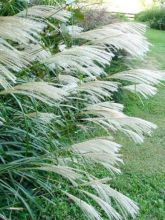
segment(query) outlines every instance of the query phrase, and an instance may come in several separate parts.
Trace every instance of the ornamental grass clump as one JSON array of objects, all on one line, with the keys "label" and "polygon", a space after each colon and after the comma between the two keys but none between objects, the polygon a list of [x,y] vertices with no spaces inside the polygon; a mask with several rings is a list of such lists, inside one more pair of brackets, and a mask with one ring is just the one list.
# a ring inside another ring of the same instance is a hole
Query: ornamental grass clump
[{"label": "ornamental grass clump", "polygon": [[[29,6],[14,16],[0,16],[0,82],[1,88],[0,95],[1,99],[0,126],[1,139],[0,144],[0,187],[1,193],[0,202],[1,206],[0,213],[0,219],[47,219],[56,219],[68,217],[58,213],[57,207],[58,203],[65,204],[66,207],[79,207],[86,218],[100,220],[105,218],[118,220],[122,219],[135,218],[138,212],[137,204],[110,186],[111,180],[116,173],[120,173],[120,166],[123,162],[120,152],[121,145],[117,144],[113,137],[115,133],[121,132],[137,143],[143,143],[145,136],[151,135],[156,125],[143,119],[128,116],[123,112],[124,106],[114,101],[112,95],[118,91],[122,92],[126,90],[147,97],[154,95],[157,91],[155,86],[164,79],[164,72],[142,69],[133,69],[110,75],[105,70],[111,63],[117,51],[124,51],[124,54],[130,58],[143,58],[149,49],[149,44],[144,36],[145,26],[141,24],[126,22],[106,25],[93,30],[85,31],[75,28],[71,28],[72,12],[67,10],[66,5],[37,5]],[[78,214],[75,208],[70,214],[72,219]],[[103,177],[99,175],[98,168],[105,171]],[[81,137],[75,137],[81,133]],[[57,39],[56,44],[53,39]]]}]

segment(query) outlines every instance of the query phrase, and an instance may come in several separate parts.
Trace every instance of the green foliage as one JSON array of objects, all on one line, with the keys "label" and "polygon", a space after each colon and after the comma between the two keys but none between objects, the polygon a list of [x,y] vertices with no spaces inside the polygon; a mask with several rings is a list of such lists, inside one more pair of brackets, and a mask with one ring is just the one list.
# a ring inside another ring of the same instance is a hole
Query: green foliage
[{"label": "green foliage", "polygon": [[17,0],[5,1],[7,0],[3,1],[1,0],[0,3],[1,3],[0,8],[0,15],[5,16],[10,15],[14,15],[19,12],[28,7],[28,5],[27,0]]},{"label": "green foliage", "polygon": [[119,12],[114,14],[114,18],[124,21],[128,21],[128,19],[126,15],[122,13]]},{"label": "green foliage", "polygon": [[146,22],[149,24],[151,28],[159,29],[161,30],[165,30],[165,8],[154,8],[141,12],[135,16],[135,18],[137,21]]}]

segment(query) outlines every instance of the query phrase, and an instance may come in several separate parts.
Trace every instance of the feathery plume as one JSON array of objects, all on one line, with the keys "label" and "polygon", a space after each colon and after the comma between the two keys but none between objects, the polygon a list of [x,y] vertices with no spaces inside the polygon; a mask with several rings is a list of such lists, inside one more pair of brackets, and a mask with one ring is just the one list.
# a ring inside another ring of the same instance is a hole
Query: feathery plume
[{"label": "feathery plume", "polygon": [[134,117],[130,117],[121,112],[122,108],[122,104],[118,110],[114,109],[114,105],[109,102],[103,103],[105,102],[87,106],[84,110],[83,115],[84,113],[87,117],[82,120],[87,121],[100,125],[103,128],[108,131],[112,131],[116,132],[118,130],[122,132],[132,139],[138,143],[142,143],[144,138],[144,134],[147,135],[151,135],[152,131],[158,127],[152,123],[139,118]]},{"label": "feathery plume", "polygon": [[0,92],[1,95],[10,94],[17,94],[24,95],[35,98],[50,105],[55,105],[55,104],[57,100],[59,101],[64,100],[64,97],[67,96],[67,92],[60,88],[55,87],[46,82],[28,82],[30,83],[25,83],[14,86],[16,87],[9,88]]},{"label": "feathery plume", "polygon": [[129,55],[137,57],[141,57],[148,52],[149,48],[149,44],[150,45],[146,39],[142,34],[144,30],[144,25],[128,22],[127,23],[121,22],[123,23],[119,23],[107,25],[97,29],[88,31],[87,32],[83,32],[76,35],[75,38],[85,39],[88,40],[94,44],[107,45],[108,45],[112,48],[118,50],[125,50]]},{"label": "feathery plume", "polygon": [[108,66],[114,55],[111,52],[105,51],[105,47],[101,46],[85,45],[82,46],[74,46],[70,49],[66,49],[63,51],[54,55],[51,57],[44,60],[42,60],[42,62],[48,65],[50,64],[54,64],[56,68],[63,70],[67,73],[72,71],[76,72],[78,71],[87,76],[94,77],[92,76],[97,76],[101,74],[105,74],[103,67],[104,68],[107,64]]},{"label": "feathery plume", "polygon": [[53,18],[62,22],[67,22],[71,16],[71,12],[68,11],[56,6],[46,5],[35,5],[37,6],[29,7],[29,8],[22,11],[18,14],[16,15],[19,16],[26,17],[36,19],[40,19]]}]

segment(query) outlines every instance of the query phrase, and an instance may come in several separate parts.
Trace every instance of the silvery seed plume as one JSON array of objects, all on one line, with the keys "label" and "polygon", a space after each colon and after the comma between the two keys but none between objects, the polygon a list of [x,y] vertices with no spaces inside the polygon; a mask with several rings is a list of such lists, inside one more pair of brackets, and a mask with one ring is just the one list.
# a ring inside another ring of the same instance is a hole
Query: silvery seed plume
[{"label": "silvery seed plume", "polygon": [[58,78],[60,82],[61,83],[65,85],[72,84],[76,84],[76,85],[80,83],[80,80],[77,78],[73,76],[69,75],[64,75],[60,74],[58,77]]},{"label": "silvery seed plume", "polygon": [[[93,44],[108,45],[112,48],[118,50],[124,50],[130,55],[136,57],[140,57],[144,56],[149,49],[149,45],[150,45],[146,39],[141,33],[144,29],[144,25],[137,24],[130,22],[132,23],[128,23],[124,24],[123,22],[121,23],[107,25],[97,29],[88,31],[87,32],[83,32],[76,35],[75,38],[85,39],[93,43]],[[125,29],[123,28],[124,25],[128,27]]]},{"label": "silvery seed plume", "polygon": [[15,83],[16,81],[16,77],[6,68],[2,65],[0,63],[0,85],[4,88],[6,89],[7,88],[11,86],[10,84],[12,83],[10,82]]},{"label": "silvery seed plume", "polygon": [[58,88],[46,82],[28,82],[30,83],[26,83],[17,85],[14,87],[4,90],[0,92],[1,95],[10,94],[16,94],[25,95],[29,97],[32,97],[48,104],[49,105],[55,105],[57,100],[58,101],[64,100],[64,97],[68,95],[62,88]]},{"label": "silvery seed plume", "polygon": [[33,120],[38,122],[38,121],[44,124],[48,124],[52,122],[51,121],[57,118],[59,116],[54,115],[56,114],[51,113],[37,112],[31,112],[33,113],[28,113],[27,116]]},{"label": "silvery seed plume", "polygon": [[144,135],[151,135],[152,131],[158,127],[152,123],[149,122],[139,118],[133,117],[129,117],[119,110],[114,109],[114,108],[111,103],[112,102],[106,102],[106,105],[104,105],[104,101],[103,103],[93,104],[95,105],[90,105],[85,109],[84,110],[83,115],[84,113],[87,117],[82,120],[87,121],[97,124],[106,130],[107,132],[110,131],[116,132],[118,130],[122,132],[128,136],[130,138],[137,143],[142,143],[144,138]]},{"label": "silvery seed plume", "polygon": [[25,56],[24,52],[20,51],[19,51],[12,46],[5,40],[1,38],[0,39],[0,64],[1,80],[0,84],[5,88],[9,87],[12,84],[16,82],[16,77],[14,72],[16,72],[20,71],[24,68],[30,64],[32,56],[29,56],[29,54],[26,54]]},{"label": "silvery seed plume", "polygon": [[50,58],[41,61],[47,65],[54,64],[56,68],[58,68],[66,72],[66,73],[71,72],[76,72],[78,71],[83,73],[84,75],[92,77],[93,76],[97,76],[101,74],[105,74],[103,67],[104,68],[107,64],[108,66],[114,55],[111,52],[105,51],[105,47],[101,46],[85,45],[81,46],[74,46],[70,49],[66,49],[63,51],[54,55]]},{"label": "silvery seed plume", "polygon": [[117,73],[110,76],[109,79],[118,79],[123,81],[127,81],[132,83],[135,84],[140,84],[155,85],[159,84],[162,80],[165,80],[165,72],[156,70],[140,69],[132,69],[134,70],[130,70]]},{"label": "silvery seed plume", "polygon": [[[22,54],[21,52],[23,58],[26,60],[27,59],[28,59],[30,64],[31,63],[34,61],[39,61],[39,62],[44,59],[52,57],[51,56],[51,52],[47,49],[46,49],[39,44],[40,43],[36,44],[32,44],[32,43],[28,45],[25,45],[23,48]],[[49,65],[49,69],[51,70],[55,69],[55,65],[53,64],[51,65]]]},{"label": "silvery seed plume", "polygon": [[[5,43],[5,46],[2,42],[0,38],[0,64],[4,66],[4,68],[8,68],[8,72],[10,70],[16,71],[20,71],[23,68],[29,64],[30,64],[30,59],[27,57],[29,56],[25,57],[24,58],[23,54],[19,51],[13,48],[14,47],[9,47],[9,44]],[[11,74],[12,76],[12,73]]]},{"label": "silvery seed plume", "polygon": [[25,57],[29,57],[30,61],[32,62],[36,60],[39,61],[43,59],[45,59],[51,56],[51,54],[49,50],[44,49],[41,45],[37,44],[28,44],[30,45],[25,45],[22,52],[24,57],[27,58]]},{"label": "silvery seed plume", "polygon": [[84,193],[89,197],[95,201],[101,208],[105,213],[108,218],[108,219],[112,220],[110,219],[118,220],[122,220],[122,216],[109,204],[105,201],[99,197],[93,194],[86,191],[81,191]]},{"label": "silvery seed plume", "polygon": [[146,84],[133,84],[135,85],[123,86],[122,88],[131,92],[137,94],[141,95],[143,98],[147,99],[148,97],[156,95],[157,91],[158,91],[157,88]]},{"label": "silvery seed plume", "polygon": [[82,157],[89,163],[93,162],[94,163],[99,163],[111,172],[115,172],[120,173],[119,169],[116,167],[118,164],[123,162],[118,153],[120,149],[121,146],[118,144],[112,141],[111,138],[106,137],[104,138],[97,138],[80,143],[72,145],[71,150],[79,156]]},{"label": "silvery seed plume", "polygon": [[75,186],[77,186],[77,182],[75,181],[80,180],[84,179],[83,178],[82,174],[79,171],[72,168],[71,167],[63,166],[48,164],[42,164],[44,165],[36,168],[34,168],[34,169],[50,172],[55,173],[60,175],[66,179],[67,179]]},{"label": "silvery seed plume", "polygon": [[53,18],[62,22],[67,22],[71,16],[71,13],[68,11],[56,6],[44,5],[35,5],[37,6],[30,7],[27,9],[26,9],[18,14],[16,15],[18,16],[31,18],[36,19],[43,19],[52,17]]},{"label": "silvery seed plume", "polygon": [[80,208],[87,217],[90,220],[103,220],[100,215],[95,208],[91,205],[75,196],[72,195],[72,194],[65,192],[64,193],[66,196],[67,194],[67,198],[68,197],[73,201],[77,204],[76,205],[80,207]]},{"label": "silvery seed plume", "polygon": [[83,30],[83,28],[75,25],[69,25],[67,26],[66,27],[69,35],[70,34],[72,36],[76,35],[77,34],[82,32]]},{"label": "silvery seed plume", "polygon": [[120,207],[120,211],[123,216],[126,220],[128,217],[128,216],[132,216],[133,220],[136,217],[139,210],[138,206],[130,199],[121,193],[113,189],[109,186],[109,184],[102,183],[100,180],[91,180],[91,182],[89,182],[89,184],[97,193],[100,198],[101,198],[110,205],[113,205],[112,200]]},{"label": "silvery seed plume", "polygon": [[37,22],[29,19],[27,18],[22,18],[15,16],[8,16],[4,17],[0,17],[0,37],[3,39],[10,40],[15,42],[22,43],[26,45],[29,44],[29,41],[36,42],[39,37],[39,33],[41,33],[45,26],[45,24],[41,22]]},{"label": "silvery seed plume", "polygon": [[117,91],[118,89],[119,83],[110,81],[103,81],[95,79],[96,80],[88,79],[87,81],[85,77],[82,83],[78,78],[68,75],[59,75],[59,80],[62,84],[66,85],[65,88],[68,88],[68,91],[79,92],[80,92],[93,103],[96,103],[101,101],[99,100],[103,100],[107,97],[110,97],[112,93]]},{"label": "silvery seed plume", "polygon": [[[113,23],[109,26],[113,29],[118,29],[116,30],[121,29],[119,30],[125,33],[127,32],[127,33],[129,32],[135,34],[145,34],[146,30],[146,25],[140,23],[134,22],[124,22],[120,23],[121,22],[117,23]],[[130,28],[131,26],[131,30]]]},{"label": "silvery seed plume", "polygon": [[77,89],[79,91],[83,93],[84,93],[84,95],[88,97],[89,100],[93,103],[97,103],[101,101],[105,100],[106,97],[110,97],[112,94],[118,90],[118,87],[119,83],[114,82],[110,81],[106,81],[96,80],[94,81],[86,82],[81,84]]},{"label": "silvery seed plume", "polygon": [[[9,17],[0,17],[0,24],[1,22],[0,29],[0,62],[2,66],[3,70],[3,80],[1,76],[1,85],[5,88],[6,88],[10,85],[11,81],[15,83],[15,77],[11,71],[11,70],[15,71],[19,71],[23,68],[30,64],[32,56],[31,55],[30,57],[28,53],[25,57],[25,53],[19,51],[10,45],[6,40],[10,40],[16,42],[20,44],[29,45],[30,40],[31,41],[36,43],[39,38],[39,34],[43,29],[45,26],[45,24],[40,22],[36,22],[28,19],[16,17],[17,16],[13,16]],[[38,56],[42,54],[42,59],[43,57],[43,50]]]}]

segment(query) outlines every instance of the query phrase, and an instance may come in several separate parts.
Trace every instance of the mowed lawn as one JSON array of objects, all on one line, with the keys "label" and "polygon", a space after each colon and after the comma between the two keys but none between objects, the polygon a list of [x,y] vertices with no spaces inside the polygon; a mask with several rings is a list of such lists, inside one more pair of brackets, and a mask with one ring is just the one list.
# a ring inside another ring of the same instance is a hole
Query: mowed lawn
[{"label": "mowed lawn", "polygon": [[[146,101],[142,101],[127,95],[124,95],[123,102],[125,103],[126,109],[127,114],[145,119],[157,124],[158,128],[154,133],[152,137],[147,137],[143,145],[137,145],[127,140],[123,137],[119,137],[119,141],[123,146],[122,153],[125,164],[122,168],[122,175],[117,176],[113,181],[113,185],[114,187],[130,197],[137,202],[140,208],[140,213],[137,219],[140,220],[165,220],[165,85],[158,88],[159,92],[156,96]],[[160,69],[165,69],[165,31],[151,30],[147,30],[147,36],[149,40],[152,44],[151,51],[148,57],[148,62],[151,62],[151,60],[158,60]],[[130,98],[135,99],[130,101]]]}]

